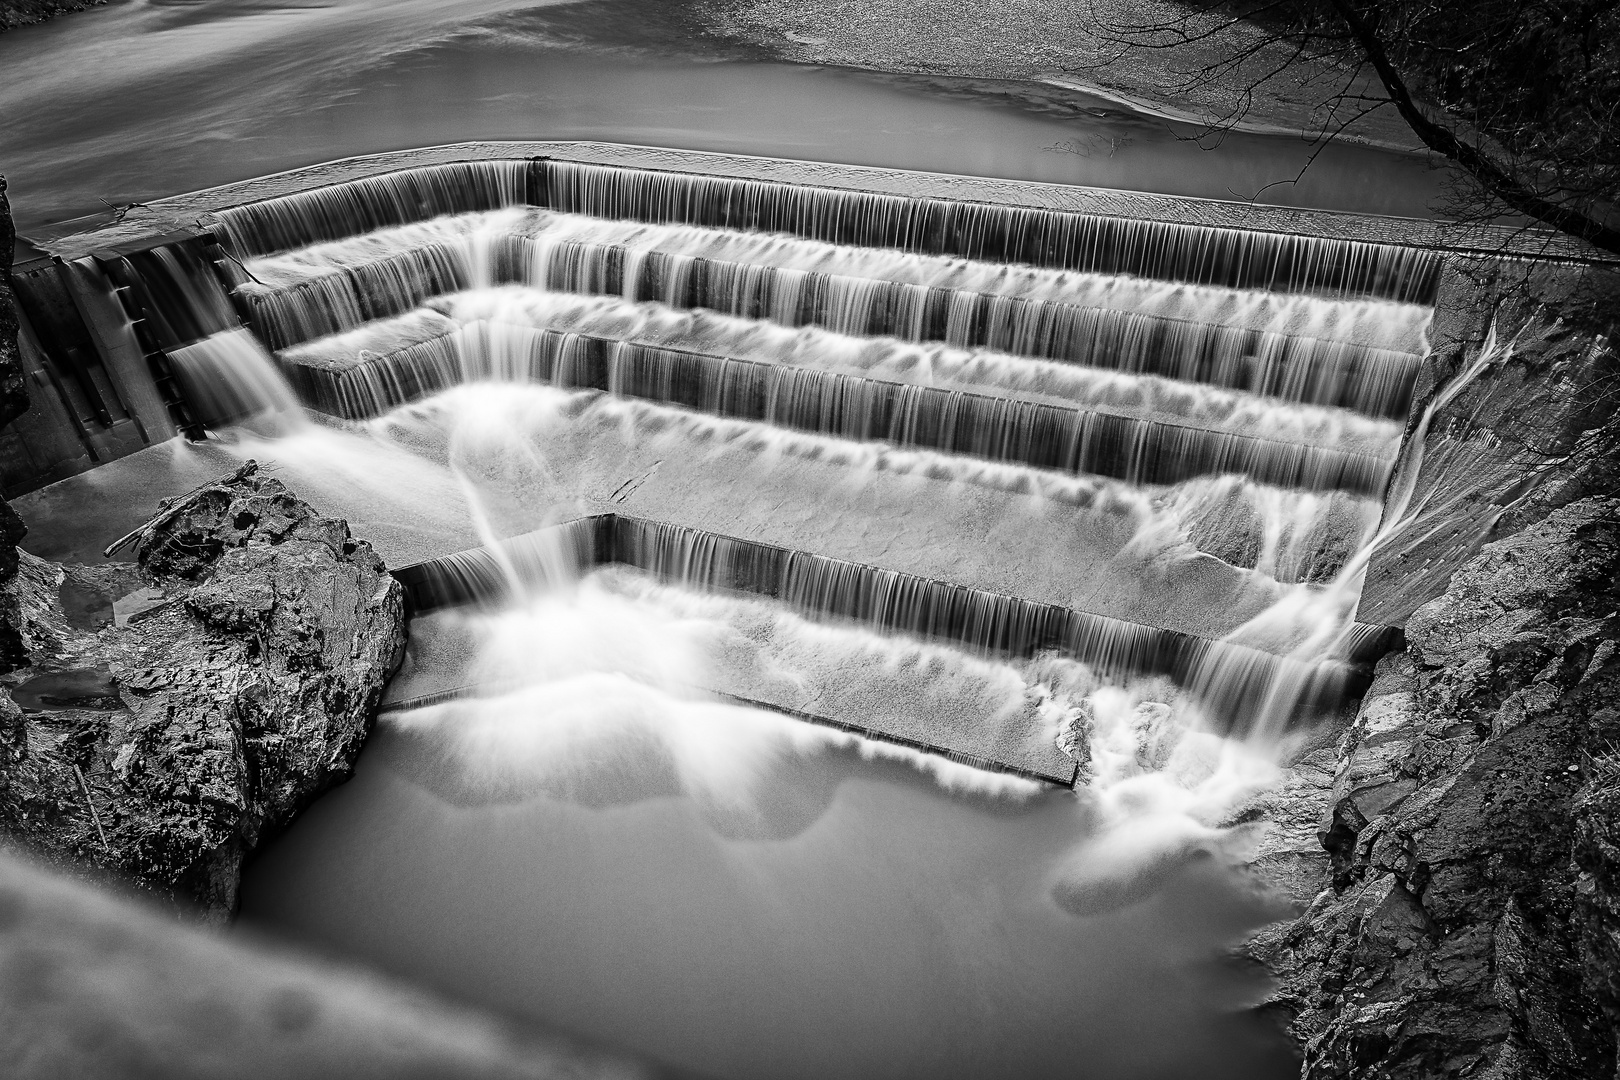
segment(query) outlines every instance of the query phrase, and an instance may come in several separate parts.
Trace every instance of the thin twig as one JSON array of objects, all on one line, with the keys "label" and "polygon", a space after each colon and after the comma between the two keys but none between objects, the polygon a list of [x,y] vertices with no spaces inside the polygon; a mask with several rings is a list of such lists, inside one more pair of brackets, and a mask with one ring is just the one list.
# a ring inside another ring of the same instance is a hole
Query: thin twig
[{"label": "thin twig", "polygon": [[233,263],[251,280],[258,284],[265,284],[248,269],[243,262],[222,243],[220,243],[216,234],[215,242],[222,254]]},{"label": "thin twig", "polygon": [[151,209],[146,203],[132,202],[125,204],[116,204],[98,196],[97,199],[110,209],[113,214],[112,220],[114,224],[123,222],[128,213],[137,208]]},{"label": "thin twig", "polygon": [[110,854],[111,849],[99,819],[99,815],[94,805],[86,779],[80,767],[75,763],[72,767],[82,791],[92,819],[104,849]]},{"label": "thin twig", "polygon": [[205,490],[218,486],[230,486],[258,468],[256,460],[250,459],[228,476],[214,479],[202,484],[172,501],[140,526],[116,540],[103,550],[103,557],[110,558],[119,550],[145,533],[172,519],[179,511],[188,506]]}]

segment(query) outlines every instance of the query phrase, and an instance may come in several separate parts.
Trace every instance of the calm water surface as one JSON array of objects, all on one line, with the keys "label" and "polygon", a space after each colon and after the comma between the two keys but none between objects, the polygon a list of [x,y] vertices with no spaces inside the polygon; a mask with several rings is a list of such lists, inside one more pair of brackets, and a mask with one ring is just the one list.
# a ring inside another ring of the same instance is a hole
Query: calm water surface
[{"label": "calm water surface", "polygon": [[325,797],[248,870],[244,887],[244,919],[489,1005],[696,1072],[723,1077],[1053,1077],[1265,1080],[1293,1075],[1293,1063],[1274,1034],[1240,1009],[1261,996],[1260,980],[1216,960],[1217,951],[1266,917],[1257,903],[1211,863],[1192,860],[1076,914],[1064,907],[1062,868],[1091,830],[1086,810],[1067,794],[1014,802],[989,794],[946,793],[909,769],[834,751],[778,767],[758,807],[766,826],[739,830],[691,796],[659,792],[656,767],[585,783],[569,797],[475,799],[445,777],[443,747],[384,725],[368,745],[355,778]]},{"label": "calm water surface", "polygon": [[[350,781],[325,796],[249,867],[243,886],[244,922],[428,983],[449,994],[689,1071],[721,1077],[1047,1077],[1283,1079],[1294,1071],[1278,1032],[1246,1010],[1265,994],[1258,972],[1219,959],[1247,931],[1276,916],[1219,860],[1220,836],[1199,824],[1244,769],[1213,737],[1184,735],[1163,772],[1142,771],[1099,749],[1096,782],[1081,795],[973,769],[711,698],[692,688],[748,673],[807,685],[886,656],[895,677],[887,695],[907,695],[906,679],[981,688],[989,716],[1024,699],[1024,676],[947,649],[918,650],[854,626],[758,620],[750,605],[718,598],[691,608],[675,592],[596,575],[495,613],[437,617],[414,638],[403,672],[423,692],[441,671],[481,694],[382,716]],[[1131,722],[1128,707],[1098,707],[1092,742],[1109,747]],[[874,714],[891,708],[882,692],[869,701]]]},{"label": "calm water surface", "polygon": [[[1191,131],[1098,99],[1077,115],[1058,116],[986,87],[795,66],[694,60],[691,44],[661,46],[658,4],[640,15],[650,24],[626,46],[604,47],[589,38],[590,21],[574,13],[564,34],[553,5],[496,0],[349,0],[299,5],[248,0],[131,0],[0,36],[0,142],[21,232],[124,204],[356,154],[476,139],[585,138],[1189,194],[1404,215],[1426,215],[1439,190],[1439,175],[1417,156],[1348,147],[1331,148],[1293,185],[1312,148],[1295,138],[1232,134],[1213,152],[1186,138]],[[617,18],[637,18],[634,7],[620,3]]]}]

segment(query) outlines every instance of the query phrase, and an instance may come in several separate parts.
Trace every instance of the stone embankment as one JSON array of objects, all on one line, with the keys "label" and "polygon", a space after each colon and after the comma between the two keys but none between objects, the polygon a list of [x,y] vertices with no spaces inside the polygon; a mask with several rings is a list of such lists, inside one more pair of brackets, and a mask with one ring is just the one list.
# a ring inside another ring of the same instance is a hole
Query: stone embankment
[{"label": "stone embankment", "polygon": [[385,683],[404,647],[402,591],[367,544],[350,536],[346,524],[322,517],[251,464],[170,504],[136,540],[137,563],[61,567],[18,552],[18,570],[0,592],[0,619],[9,624],[23,651],[0,681],[0,832],[63,868],[95,867],[213,923],[225,922],[234,910],[243,858],[353,768]]},{"label": "stone embankment", "polygon": [[[1295,815],[1317,808],[1326,882],[1302,916],[1254,940],[1248,949],[1281,980],[1276,1000],[1303,1046],[1305,1078],[1613,1077],[1620,1000],[1620,498],[1586,498],[1485,549],[1408,622],[1408,649],[1385,658],[1359,711],[1332,754],[1315,753],[1296,773]],[[1293,885],[1309,896],[1308,872]]]}]

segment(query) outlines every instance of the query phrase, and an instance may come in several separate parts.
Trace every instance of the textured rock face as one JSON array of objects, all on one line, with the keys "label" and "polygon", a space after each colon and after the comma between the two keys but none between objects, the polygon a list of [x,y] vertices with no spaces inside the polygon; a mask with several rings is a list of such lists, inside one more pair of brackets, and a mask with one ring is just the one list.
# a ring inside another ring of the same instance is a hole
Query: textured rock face
[{"label": "textured rock face", "polygon": [[1620,499],[1589,499],[1564,507],[1519,535],[1489,546],[1408,622],[1409,650],[1387,658],[1341,746],[1322,836],[1332,860],[1331,883],[1297,922],[1252,948],[1282,978],[1281,1000],[1295,1015],[1308,1077],[1613,1077],[1620,981],[1620,707]]},{"label": "textured rock face", "polygon": [[[10,284],[15,235],[4,177],[0,177],[0,428],[28,409],[28,399],[18,344],[19,329],[14,296]],[[4,501],[0,499],[0,591],[15,577],[18,565],[17,545],[26,531],[20,519]],[[13,612],[9,612],[4,594],[0,592],[0,675],[21,666],[24,652]]]},{"label": "textured rock face", "polygon": [[[0,427],[28,409],[28,399],[17,341],[18,325],[14,296],[10,284],[15,235],[4,176],[0,178]],[[6,578],[4,566],[0,564],[0,583]],[[0,536],[0,551],[4,551],[4,538]]]},{"label": "textured rock face", "polygon": [[8,504],[0,499],[0,676],[26,664],[26,650],[19,629],[19,621],[15,601],[5,588],[16,577],[19,565],[18,545],[26,533],[26,526]]},{"label": "textured rock face", "polygon": [[0,792],[0,828],[31,848],[66,862],[102,866],[179,906],[197,905],[212,922],[227,919],[234,908],[242,858],[353,767],[381,690],[403,646],[402,592],[366,543],[351,538],[344,523],[320,517],[277,482],[249,467],[178,502],[138,541],[139,571],[104,567],[62,568],[27,556],[11,587],[31,665],[5,678],[11,695],[0,694],[8,759]]}]

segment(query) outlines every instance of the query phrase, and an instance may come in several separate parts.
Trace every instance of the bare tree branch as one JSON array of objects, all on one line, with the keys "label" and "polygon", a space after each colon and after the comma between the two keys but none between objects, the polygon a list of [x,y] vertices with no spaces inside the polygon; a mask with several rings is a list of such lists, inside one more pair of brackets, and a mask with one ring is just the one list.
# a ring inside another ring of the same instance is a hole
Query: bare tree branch
[{"label": "bare tree branch", "polygon": [[1333,5],[1344,19],[1403,119],[1427,146],[1463,167],[1491,193],[1507,206],[1612,253],[1620,256],[1620,230],[1581,212],[1538,195],[1527,183],[1499,166],[1476,147],[1462,141],[1453,131],[1429,119],[1413,100],[1412,94],[1389,56],[1375,28],[1346,0],[1332,0]]}]

